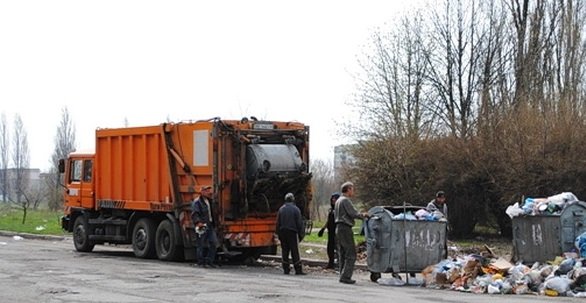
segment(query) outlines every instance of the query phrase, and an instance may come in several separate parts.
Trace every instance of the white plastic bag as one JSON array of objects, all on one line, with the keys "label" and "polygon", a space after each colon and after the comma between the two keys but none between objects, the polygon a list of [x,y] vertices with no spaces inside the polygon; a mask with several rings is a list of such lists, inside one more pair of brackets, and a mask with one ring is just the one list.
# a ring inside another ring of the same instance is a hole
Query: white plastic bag
[{"label": "white plastic bag", "polygon": [[511,218],[518,216],[524,212],[522,208],[519,207],[519,203],[518,202],[513,205],[508,206],[506,210],[506,214]]},{"label": "white plastic bag", "polygon": [[564,192],[559,194],[548,197],[547,200],[548,202],[553,203],[559,206],[563,206],[563,204],[574,201],[577,201],[578,199],[573,193],[569,192]]},{"label": "white plastic bag", "polygon": [[403,280],[396,278],[393,277],[389,278],[379,278],[377,281],[378,284],[388,286],[401,286],[405,285],[405,282]]}]

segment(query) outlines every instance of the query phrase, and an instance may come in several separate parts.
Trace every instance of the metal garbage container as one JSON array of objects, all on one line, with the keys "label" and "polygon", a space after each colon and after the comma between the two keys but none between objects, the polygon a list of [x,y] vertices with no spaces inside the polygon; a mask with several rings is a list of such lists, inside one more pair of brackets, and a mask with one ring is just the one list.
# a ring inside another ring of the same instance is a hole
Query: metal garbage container
[{"label": "metal garbage container", "polygon": [[393,219],[395,215],[408,211],[414,212],[425,207],[411,206],[375,206],[368,211],[370,217],[365,224],[365,235],[367,246],[367,263],[368,269],[371,273],[370,279],[375,282],[381,277],[381,273],[414,273],[421,272],[425,267],[438,263],[447,257],[447,221],[432,221]]},{"label": "metal garbage container", "polygon": [[527,264],[551,260],[565,252],[569,252],[576,251],[574,242],[577,237],[586,231],[586,203],[581,201],[575,201],[567,204],[559,214],[543,215],[517,216],[512,219],[513,237],[513,259]]}]

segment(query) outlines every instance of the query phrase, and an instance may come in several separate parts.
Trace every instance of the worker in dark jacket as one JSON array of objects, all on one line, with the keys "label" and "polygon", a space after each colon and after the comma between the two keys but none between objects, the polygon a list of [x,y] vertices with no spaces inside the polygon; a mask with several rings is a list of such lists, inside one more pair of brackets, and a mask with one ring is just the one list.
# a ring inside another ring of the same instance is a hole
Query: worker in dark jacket
[{"label": "worker in dark jacket", "polygon": [[287,193],[285,196],[285,201],[284,205],[280,207],[277,214],[276,229],[281,244],[282,256],[282,263],[284,274],[289,274],[290,270],[289,253],[291,255],[296,275],[305,275],[302,270],[302,265],[300,259],[298,243],[303,239],[304,235],[303,223],[300,209],[295,204],[295,196],[291,193]]},{"label": "worker in dark jacket", "polygon": [[215,224],[212,206],[212,190],[211,186],[203,186],[201,190],[201,194],[199,198],[195,200],[192,206],[193,208],[192,219],[195,225],[196,232],[198,236],[196,241],[196,256],[198,265],[205,267],[217,267],[214,263],[216,255],[216,251],[218,242],[215,228]]},{"label": "worker in dark jacket", "polygon": [[336,201],[340,196],[340,193],[336,192],[331,195],[330,200],[330,208],[328,212],[328,216],[326,224],[322,227],[318,233],[318,237],[322,237],[325,229],[327,229],[328,236],[327,245],[328,265],[324,268],[331,269],[335,268],[336,247],[335,228],[335,220],[334,209]]}]

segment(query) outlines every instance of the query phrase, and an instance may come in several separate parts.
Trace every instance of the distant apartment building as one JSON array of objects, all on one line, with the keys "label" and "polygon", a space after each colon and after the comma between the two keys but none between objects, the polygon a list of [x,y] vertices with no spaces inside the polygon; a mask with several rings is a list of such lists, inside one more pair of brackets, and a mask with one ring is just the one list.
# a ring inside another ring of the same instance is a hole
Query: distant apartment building
[{"label": "distant apartment building", "polygon": [[346,168],[350,167],[355,164],[356,158],[352,154],[352,149],[356,147],[356,145],[339,145],[334,147],[334,177],[337,182],[341,182],[343,177],[344,173],[343,173]]},{"label": "distant apartment building", "polygon": [[[16,194],[16,188],[18,188],[17,182],[18,170],[14,168],[10,168],[5,170],[0,169],[0,201],[6,201],[15,198]],[[41,170],[37,168],[30,168],[22,170],[22,184],[28,189],[39,189],[41,186]]]}]

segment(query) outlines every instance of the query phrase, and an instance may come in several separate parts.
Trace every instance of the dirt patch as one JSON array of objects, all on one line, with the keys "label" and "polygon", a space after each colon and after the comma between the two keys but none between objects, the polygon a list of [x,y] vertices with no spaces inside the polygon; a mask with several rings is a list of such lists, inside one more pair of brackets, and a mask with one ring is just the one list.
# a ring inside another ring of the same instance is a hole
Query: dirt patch
[{"label": "dirt patch", "polygon": [[500,257],[510,261],[513,253],[512,240],[505,238],[475,238],[477,239],[468,240],[448,241],[448,254],[450,257],[474,254],[485,256]]}]

